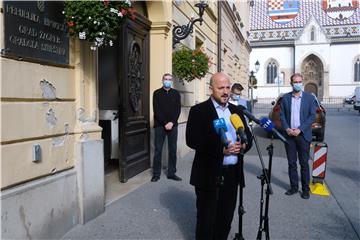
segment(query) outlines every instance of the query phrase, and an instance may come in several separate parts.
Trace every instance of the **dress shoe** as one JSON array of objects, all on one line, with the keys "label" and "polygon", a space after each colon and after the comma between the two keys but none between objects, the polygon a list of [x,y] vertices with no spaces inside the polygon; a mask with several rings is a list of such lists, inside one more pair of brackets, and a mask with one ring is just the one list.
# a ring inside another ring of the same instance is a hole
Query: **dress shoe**
[{"label": "dress shoe", "polygon": [[301,197],[304,199],[309,199],[310,197],[309,191],[304,191],[303,193],[302,191]]},{"label": "dress shoe", "polygon": [[290,189],[285,192],[286,193],[284,194],[289,196],[294,194],[298,192],[298,190],[296,189],[290,188],[292,189]]},{"label": "dress shoe", "polygon": [[183,180],[179,177],[175,175],[171,175],[173,176],[169,176],[166,178],[171,179],[176,181],[180,181]]},{"label": "dress shoe", "polygon": [[153,176],[151,180],[151,182],[156,182],[161,178],[158,176]]}]

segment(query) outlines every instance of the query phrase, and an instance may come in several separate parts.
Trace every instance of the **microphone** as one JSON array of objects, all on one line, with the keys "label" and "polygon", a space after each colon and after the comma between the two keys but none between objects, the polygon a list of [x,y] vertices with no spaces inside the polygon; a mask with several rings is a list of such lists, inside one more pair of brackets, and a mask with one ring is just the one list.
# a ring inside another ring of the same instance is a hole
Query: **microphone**
[{"label": "microphone", "polygon": [[287,144],[287,142],[284,136],[278,131],[276,129],[273,123],[269,118],[264,117],[260,119],[260,123],[261,127],[267,131],[267,132],[271,132],[275,134],[281,141]]},{"label": "microphone", "polygon": [[244,126],[243,122],[238,114],[235,113],[230,116],[230,120],[236,131],[237,135],[238,135],[241,142],[242,143],[248,144],[247,136],[246,135],[244,131]]},{"label": "microphone", "polygon": [[244,115],[251,121],[254,121],[256,124],[261,125],[260,120],[255,117],[254,115],[244,108],[242,106],[241,110]]},{"label": "microphone", "polygon": [[259,125],[264,129],[269,132],[273,132],[281,141],[287,144],[287,142],[284,136],[278,131],[276,129],[273,123],[270,119],[265,117],[260,119],[260,120],[255,117],[254,115],[244,108],[240,108],[242,112],[250,121],[254,121],[255,123]]},{"label": "microphone", "polygon": [[[230,120],[232,124],[235,129],[238,136],[238,139],[240,139],[240,142],[243,143],[248,144],[248,140],[246,135],[244,131],[244,126],[243,122],[238,114],[235,113],[230,116]],[[244,155],[244,150],[242,147],[240,150],[240,154],[243,155]]]},{"label": "microphone", "polygon": [[225,147],[226,148],[228,147],[229,143],[227,138],[225,132],[227,132],[227,128],[226,123],[224,118],[221,118],[213,120],[213,125],[217,134],[221,136],[220,137],[222,143]]}]

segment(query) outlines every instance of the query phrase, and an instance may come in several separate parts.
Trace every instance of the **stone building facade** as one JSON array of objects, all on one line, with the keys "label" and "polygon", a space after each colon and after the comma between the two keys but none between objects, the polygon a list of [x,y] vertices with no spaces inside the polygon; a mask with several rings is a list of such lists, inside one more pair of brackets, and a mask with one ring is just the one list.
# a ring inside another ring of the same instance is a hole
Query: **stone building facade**
[{"label": "stone building facade", "polygon": [[254,93],[257,98],[273,98],[284,92],[290,91],[290,76],[295,72],[303,73],[305,90],[313,93],[321,100],[325,98],[338,98],[350,95],[360,83],[360,13],[358,1],[287,1],[263,0],[253,2],[250,13],[250,34],[249,38],[253,49],[250,59],[250,67],[258,60],[260,64],[260,69],[256,76],[258,80],[258,88]]},{"label": "stone building facade", "polygon": [[[67,37],[59,6],[52,7],[52,1],[26,1],[18,3],[3,1],[0,15],[1,85],[1,229],[3,238],[35,239],[40,238],[59,238],[77,224],[83,224],[104,212],[107,200],[105,196],[106,182],[105,173],[110,165],[114,164],[110,171],[114,171],[119,182],[123,184],[136,175],[151,168],[153,149],[153,128],[152,93],[162,86],[161,78],[164,73],[172,73],[172,25],[185,25],[193,17],[197,18],[198,10],[191,1],[156,1],[132,2],[137,10],[136,19],[127,21],[120,30],[118,40],[113,47],[92,51],[89,43]],[[203,47],[214,63],[205,77],[188,83],[175,82],[175,88],[180,91],[182,107],[179,123],[178,158],[182,157],[190,151],[183,140],[188,112],[191,106],[208,98],[209,94],[208,86],[211,74],[221,69],[246,86],[249,53],[251,49],[246,39],[247,16],[240,6],[210,1],[203,17],[203,25],[195,24],[194,31],[180,44],[193,48]],[[55,41],[41,39],[37,32],[49,32]],[[220,69],[218,46],[221,40],[221,51],[226,48],[228,53],[222,56]],[[35,44],[43,44],[48,53],[44,55]],[[220,21],[223,32],[219,41],[218,34]],[[219,11],[223,12],[224,19],[219,18]],[[54,29],[49,28],[49,21],[53,22]],[[230,31],[235,31],[236,35],[232,36]]]}]

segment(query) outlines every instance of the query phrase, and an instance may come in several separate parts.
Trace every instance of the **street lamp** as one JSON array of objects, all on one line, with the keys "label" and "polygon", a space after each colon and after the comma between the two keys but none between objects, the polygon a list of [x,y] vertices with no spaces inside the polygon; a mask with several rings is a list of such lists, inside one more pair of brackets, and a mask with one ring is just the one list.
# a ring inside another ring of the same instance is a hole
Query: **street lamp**
[{"label": "street lamp", "polygon": [[195,4],[195,7],[199,8],[199,18],[195,19],[191,18],[188,24],[186,25],[178,26],[174,26],[173,29],[172,34],[173,32],[173,48],[175,48],[175,45],[181,41],[179,40],[182,40],[186,38],[189,34],[193,32],[193,26],[195,23],[196,22],[200,22],[200,25],[202,25],[203,19],[202,17],[206,8],[208,7],[208,4],[203,1],[202,1],[199,3]]},{"label": "street lamp", "polygon": [[251,91],[251,99],[250,97],[251,103],[251,110],[252,112],[254,107],[253,90],[255,83],[256,78],[255,78],[254,74],[257,73],[260,67],[260,64],[258,60],[257,60],[255,64],[255,73],[252,69],[250,72],[249,81],[249,87]]}]

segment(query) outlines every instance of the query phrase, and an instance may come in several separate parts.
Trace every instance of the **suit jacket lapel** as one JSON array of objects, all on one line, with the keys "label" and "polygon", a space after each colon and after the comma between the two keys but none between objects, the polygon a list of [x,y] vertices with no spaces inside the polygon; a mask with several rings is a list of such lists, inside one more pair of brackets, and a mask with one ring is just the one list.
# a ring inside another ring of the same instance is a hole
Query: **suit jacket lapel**
[{"label": "suit jacket lapel", "polygon": [[217,119],[218,117],[217,111],[216,110],[210,97],[207,102],[208,107],[210,116],[212,120]]},{"label": "suit jacket lapel", "polygon": [[228,107],[231,114],[233,114],[235,111],[234,105],[230,104],[228,106],[230,107]]},{"label": "suit jacket lapel", "polygon": [[306,103],[306,95],[303,91],[302,94],[301,100],[300,111],[300,123],[304,122],[303,121],[303,117],[305,116],[304,111],[305,113]]},{"label": "suit jacket lapel", "polygon": [[292,103],[292,92],[289,93],[291,94],[285,95],[287,99],[286,100],[285,102],[289,105],[288,106],[289,112],[287,113],[288,125],[291,126],[291,119]]},{"label": "suit jacket lapel", "polygon": [[221,141],[218,134],[216,132],[214,127],[213,126],[213,122],[214,120],[219,118],[216,110],[214,106],[212,100],[211,102],[211,98],[209,98],[206,102],[207,107],[206,108],[206,113],[204,113],[210,120],[211,121],[210,124],[212,130],[210,135],[208,137],[213,139],[213,140],[217,142],[218,146],[221,146]]}]

